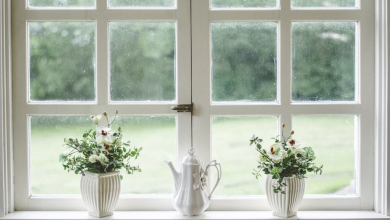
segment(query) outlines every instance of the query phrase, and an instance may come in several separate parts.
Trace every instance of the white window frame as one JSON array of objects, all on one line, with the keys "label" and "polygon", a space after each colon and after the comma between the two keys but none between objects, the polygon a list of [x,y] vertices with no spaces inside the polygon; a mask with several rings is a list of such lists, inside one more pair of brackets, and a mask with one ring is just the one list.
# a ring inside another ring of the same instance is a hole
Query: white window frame
[{"label": "white window frame", "polygon": [[[374,179],[375,183],[374,200],[374,211],[390,216],[390,192],[389,188],[390,180],[390,170],[388,167],[390,156],[390,151],[388,151],[388,138],[390,134],[388,129],[389,125],[389,92],[388,88],[390,81],[388,75],[390,58],[388,55],[388,44],[390,36],[390,24],[388,20],[390,9],[390,4],[385,0],[376,0],[375,21],[375,31],[376,35],[375,40],[375,80],[375,126],[371,129],[375,129],[375,166]],[[0,217],[14,211],[13,186],[13,171],[12,167],[14,163],[12,154],[13,150],[12,136],[18,134],[12,134],[12,94],[12,83],[11,54],[11,21],[11,0],[3,0],[0,5],[1,16],[0,17],[0,29],[1,33],[0,38],[0,93],[0,162]],[[196,45],[200,46],[197,40],[193,38],[193,47],[196,55]],[[156,203],[161,203],[161,200],[155,200]],[[205,50],[201,46],[199,50]],[[194,66],[193,71],[198,70]],[[224,201],[233,205],[230,201]],[[202,157],[207,158],[203,155]]]},{"label": "white window frame", "polygon": [[[14,157],[15,198],[14,203],[16,210],[44,211],[73,210],[83,210],[84,206],[81,195],[34,195],[31,191],[30,174],[29,147],[30,130],[29,117],[35,115],[92,115],[102,111],[112,112],[119,111],[121,115],[170,115],[176,117],[177,157],[180,158],[184,156],[191,141],[191,113],[179,113],[171,110],[172,105],[191,103],[191,80],[190,7],[189,0],[178,1],[175,7],[156,10],[152,9],[132,8],[114,9],[108,8],[108,1],[98,0],[95,8],[79,9],[28,8],[28,0],[12,1],[12,13],[13,41],[14,47],[13,56],[15,60],[20,60],[20,64],[13,63],[13,75],[13,86],[19,91],[13,94],[14,115],[18,115],[18,118],[13,118],[14,130],[19,130],[18,138],[14,138],[14,150],[19,153]],[[109,76],[109,25],[110,21],[171,21],[176,22],[176,77],[176,101],[126,102],[110,101]],[[55,101],[38,102],[29,100],[29,77],[28,26],[29,21],[83,21],[96,23],[96,63],[95,72],[96,96],[95,101],[77,101],[73,102]],[[117,210],[173,210],[170,201],[171,197],[167,195],[158,196],[150,195],[121,195],[116,207]]]},{"label": "white window frame", "polygon": [[[358,9],[315,9],[291,8],[290,0],[281,0],[279,8],[266,10],[246,9],[242,10],[238,9],[210,9],[209,1],[193,1],[192,6],[193,24],[193,92],[192,97],[195,104],[193,119],[193,128],[202,127],[202,129],[193,129],[193,140],[194,146],[202,146],[201,160],[206,161],[211,160],[210,154],[211,150],[211,116],[246,116],[267,115],[278,116],[279,130],[281,123],[286,123],[286,130],[291,130],[291,123],[293,115],[357,115],[359,119],[355,125],[357,136],[355,142],[357,151],[355,158],[358,162],[355,168],[357,183],[357,196],[317,195],[305,195],[303,201],[300,206],[300,210],[372,210],[374,205],[374,180],[374,161],[374,121],[374,78],[370,73],[374,72],[374,17],[370,16],[375,10],[373,1],[357,1]],[[211,87],[201,85],[211,85],[211,56],[210,49],[211,29],[210,24],[214,22],[227,22],[240,22],[267,21],[278,22],[278,75],[277,85],[278,97],[276,103],[212,103],[211,98]],[[339,22],[348,21],[357,22],[356,31],[356,94],[356,101],[346,102],[291,102],[291,74],[292,70],[291,43],[291,24],[296,21],[334,21]],[[210,210],[269,210],[269,206],[265,196],[214,196]],[[359,161],[364,162],[365,166],[360,166]],[[365,82],[363,87],[359,82]]]}]

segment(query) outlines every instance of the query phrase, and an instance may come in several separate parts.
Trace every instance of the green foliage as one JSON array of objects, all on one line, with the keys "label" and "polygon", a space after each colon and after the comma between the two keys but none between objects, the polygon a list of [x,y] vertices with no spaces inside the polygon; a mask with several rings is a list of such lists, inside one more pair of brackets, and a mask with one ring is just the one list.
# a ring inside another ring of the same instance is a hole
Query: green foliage
[{"label": "green foliage", "polygon": [[152,6],[161,7],[172,7],[175,5],[175,1],[173,0],[146,0],[148,1],[142,0],[110,0],[110,6],[115,7],[143,7],[141,6],[148,7],[154,7]]},{"label": "green foliage", "polygon": [[294,22],[292,28],[293,65],[292,90],[292,99],[299,101],[324,101],[328,100],[337,101],[351,101],[355,100],[355,30],[356,23],[352,22]]},{"label": "green foliage", "polygon": [[276,0],[212,0],[211,2],[213,7],[222,7],[222,8],[226,7],[230,8],[235,7],[276,7]]},{"label": "green foliage", "polygon": [[93,7],[95,4],[95,0],[29,0],[29,6],[36,7]]},{"label": "green foliage", "polygon": [[58,100],[67,100],[71,101],[78,100],[94,100],[95,96],[94,90],[95,54],[95,34],[93,22],[29,22],[30,64],[30,98],[35,101]]},{"label": "green foliage", "polygon": [[[211,24],[212,67],[212,101],[275,101],[277,93],[277,22],[225,22]],[[175,22],[110,22],[110,66],[111,98],[116,101],[127,100],[137,101],[142,100],[175,100],[175,83],[176,77],[175,66],[177,53],[175,43],[176,39]],[[32,100],[95,100],[94,80],[96,64],[95,51],[95,22],[29,22],[30,64],[30,90]],[[292,96],[294,100],[355,100],[355,22],[293,22],[292,35],[293,61]]]},{"label": "green foliage", "polygon": [[[271,145],[269,149],[255,148],[259,153],[259,164],[252,174],[258,179],[262,172],[272,176],[272,179],[276,179],[277,183],[273,187],[275,193],[281,192],[283,195],[285,192],[284,187],[287,187],[283,180],[287,177],[295,176],[298,178],[306,178],[306,174],[310,172],[318,173],[322,174],[322,165],[317,167],[314,161],[316,157],[311,147],[307,147],[301,148],[294,139],[291,139],[291,135],[286,139],[282,136],[283,140],[280,141],[278,137],[271,139],[275,139],[275,144]],[[250,145],[259,143],[263,140],[253,135],[250,141]]]},{"label": "green foliage", "polygon": [[235,101],[240,100],[263,101],[276,101],[276,95],[277,57],[277,22],[233,22],[231,23],[213,23],[211,27],[212,35],[212,85],[212,97],[213,101]]},{"label": "green foliage", "polygon": [[355,7],[356,3],[356,0],[292,0],[292,5],[295,7]]},{"label": "green foliage", "polygon": [[62,162],[64,169],[70,171],[74,171],[75,173],[84,175],[85,171],[96,173],[104,173],[116,171],[120,169],[125,168],[128,174],[132,174],[136,171],[142,172],[139,166],[130,166],[130,159],[132,158],[137,159],[142,148],[127,148],[131,142],[122,143],[122,134],[121,129],[114,133],[115,140],[107,147],[107,145],[102,145],[96,141],[96,132],[91,129],[83,134],[83,139],[81,140],[70,138],[65,138],[64,143],[71,151],[60,155],[59,161]]},{"label": "green foliage", "polygon": [[118,101],[126,100],[139,101],[149,100],[158,101],[170,101],[175,99],[175,36],[175,22],[110,22],[110,51],[111,91],[112,99]]}]

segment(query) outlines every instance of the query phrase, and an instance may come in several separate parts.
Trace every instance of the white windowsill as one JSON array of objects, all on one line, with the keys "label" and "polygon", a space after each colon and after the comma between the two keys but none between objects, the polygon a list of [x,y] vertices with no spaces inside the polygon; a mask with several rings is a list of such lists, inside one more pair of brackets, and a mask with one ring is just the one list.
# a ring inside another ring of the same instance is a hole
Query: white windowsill
[{"label": "white windowsill", "polygon": [[[270,219],[287,219],[287,218],[274,217],[270,211],[207,211],[202,215],[189,217],[183,216],[177,212],[173,211],[115,211],[113,216],[109,216],[104,218],[105,219],[131,220],[136,219],[146,220],[167,219],[208,219],[212,220],[217,219],[229,220],[242,219],[259,219],[263,220]],[[322,220],[353,219],[363,220],[368,219],[390,219],[390,217],[373,211],[299,211],[297,216],[292,217],[288,219],[314,219],[314,220],[318,219]],[[65,220],[67,219],[72,220],[99,219],[88,215],[87,211],[17,211],[0,218],[1,219],[50,219],[57,220],[55,219]]]}]

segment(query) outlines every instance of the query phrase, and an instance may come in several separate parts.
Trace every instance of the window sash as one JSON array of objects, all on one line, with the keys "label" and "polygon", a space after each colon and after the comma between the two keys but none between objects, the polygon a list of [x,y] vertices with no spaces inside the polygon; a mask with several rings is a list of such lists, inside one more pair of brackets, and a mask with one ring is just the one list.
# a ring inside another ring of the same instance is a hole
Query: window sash
[{"label": "window sash", "polygon": [[[368,74],[373,72],[374,64],[374,53],[372,45],[363,42],[373,42],[373,19],[369,15],[373,13],[373,4],[368,1],[362,1],[362,10],[319,10],[309,11],[290,9],[289,0],[280,1],[281,9],[255,11],[257,10],[209,10],[208,1],[191,1],[192,7],[192,22],[200,25],[192,25],[192,43],[189,39],[182,39],[178,43],[178,50],[192,44],[192,81],[193,89],[192,98],[195,105],[193,120],[193,128],[202,127],[193,131],[193,143],[196,148],[198,157],[203,161],[210,161],[210,115],[258,115],[277,114],[286,125],[291,125],[291,114],[312,114],[320,112],[324,114],[355,114],[361,116],[361,134],[365,134],[364,138],[360,135],[361,149],[358,160],[363,160],[372,165],[358,168],[362,178],[359,197],[331,197],[324,196],[306,197],[301,207],[308,210],[317,209],[371,209],[373,205],[373,143],[374,133],[368,128],[373,128],[374,103],[372,95],[374,90],[374,78]],[[261,104],[210,104],[210,90],[203,85],[210,85],[209,70],[209,43],[210,35],[209,26],[210,22],[226,20],[243,21],[264,20],[279,21],[278,78],[278,91],[280,103],[268,105]],[[345,21],[359,21],[361,37],[359,44],[359,60],[364,60],[365,64],[360,63],[357,71],[365,74],[357,74],[361,82],[365,82],[365,86],[361,86],[361,100],[356,103],[341,103],[334,106],[334,103],[308,103],[290,104],[290,84],[289,80],[291,67],[291,45],[290,36],[280,32],[291,33],[290,27],[291,21],[320,21],[324,20]],[[157,113],[174,114],[166,109],[171,103],[143,105],[128,103],[110,103],[107,95],[108,87],[103,85],[97,94],[99,106],[95,104],[85,105],[69,105],[59,106],[55,104],[29,104],[25,103],[26,81],[23,74],[14,75],[14,81],[17,88],[25,88],[14,93],[15,115],[42,114],[87,114],[105,110],[109,111],[117,109],[125,114],[152,114]],[[107,47],[107,17],[100,17],[96,10],[67,10],[45,11],[43,16],[42,10],[26,10],[21,2],[16,3],[13,26],[18,34],[14,34],[14,40],[20,48],[26,48],[26,28],[20,26],[28,20],[97,20],[97,36],[105,36],[98,37],[99,53],[104,55],[97,57],[97,69],[108,70]],[[65,200],[67,205],[63,210],[79,210],[82,205],[81,198],[47,197],[32,198],[25,194],[16,198],[16,204],[18,209],[42,210],[43,206],[47,210],[57,210]],[[254,210],[269,209],[265,197],[214,197],[209,210]],[[124,17],[128,20],[144,19],[149,20],[172,20],[171,14],[176,14],[176,18],[188,15],[186,10],[137,10],[131,9],[132,14],[125,10],[107,10],[106,16],[113,20],[119,20]],[[172,209],[170,202],[170,196],[154,196],[146,195],[140,196],[123,197],[118,204],[118,210],[129,209],[127,204],[136,201],[137,205],[130,208],[134,210],[166,210]],[[28,158],[28,152],[24,152],[15,158],[15,173],[27,177],[29,174],[23,166],[23,158]],[[22,130],[27,134],[27,119],[22,117],[14,121],[15,131]],[[187,92],[182,98],[178,96],[178,103],[190,103],[192,94]],[[14,65],[14,73],[26,73],[26,66],[22,65]],[[189,8],[190,1],[178,0],[178,8]],[[15,139],[15,150],[22,148],[26,142],[27,136],[24,141]],[[21,188],[25,188],[23,180],[16,176],[16,191]],[[23,60],[23,51],[14,51],[14,60]],[[106,8],[106,1],[97,1],[97,10],[102,10]],[[185,58],[182,62],[176,62],[182,66],[191,66],[191,61]],[[186,155],[186,150],[180,149],[178,155],[179,160]],[[186,81],[183,86],[178,84],[178,88],[190,88],[191,82]],[[191,119],[186,117],[181,120],[183,124],[191,124]],[[98,81],[104,81],[108,75],[98,74]],[[191,27],[186,27],[183,32],[189,32]],[[179,140],[179,146],[187,145]],[[335,205],[327,206],[330,202]],[[155,201],[151,207],[151,200]]]},{"label": "window sash", "polygon": [[[286,130],[291,130],[292,115],[310,115],[323,114],[340,115],[344,114],[353,115],[358,115],[359,120],[358,131],[356,160],[357,196],[306,195],[300,207],[302,210],[331,209],[335,210],[358,209],[373,209],[373,179],[374,133],[373,129],[374,125],[374,79],[371,74],[374,70],[374,47],[369,39],[374,39],[374,19],[368,15],[374,13],[374,7],[373,2],[361,1],[360,9],[335,10],[331,9],[315,9],[309,10],[291,9],[289,0],[279,1],[281,9],[265,10],[225,10],[209,9],[208,1],[192,1],[192,21],[194,25],[192,30],[193,36],[193,57],[193,100],[196,104],[194,109],[193,126],[203,128],[193,130],[193,146],[202,146],[201,152],[197,151],[202,161],[211,161],[211,116],[241,116],[274,115],[279,116],[279,128],[282,122],[286,124]],[[211,64],[210,41],[211,37],[210,22],[240,21],[278,21],[279,25],[278,36],[278,75],[277,85],[278,97],[276,103],[211,103],[211,83],[210,70]],[[291,103],[291,75],[292,65],[291,24],[298,21],[350,21],[357,22],[356,55],[357,100],[352,102],[307,102]],[[265,197],[261,198],[248,196],[214,196],[211,206],[211,210],[268,210],[268,205]],[[364,81],[364,85],[359,84]]]}]

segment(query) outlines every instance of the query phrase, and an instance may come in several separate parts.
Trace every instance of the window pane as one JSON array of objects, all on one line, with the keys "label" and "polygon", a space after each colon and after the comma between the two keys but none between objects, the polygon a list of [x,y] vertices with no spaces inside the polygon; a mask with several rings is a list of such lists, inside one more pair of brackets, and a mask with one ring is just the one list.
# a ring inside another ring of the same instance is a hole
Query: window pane
[{"label": "window pane", "polygon": [[315,115],[311,116],[304,115],[293,117],[293,128],[295,132],[294,137],[298,141],[305,147],[311,146],[315,153],[316,158],[315,162],[317,166],[324,165],[322,175],[309,174],[306,180],[306,194],[338,194],[342,195],[349,194],[356,194],[355,171],[355,139],[354,132],[356,128],[355,120],[356,116],[348,115]]},{"label": "window pane", "polygon": [[212,23],[211,27],[212,33],[211,45],[212,49],[212,101],[216,102],[221,101],[244,101],[248,102],[265,101],[276,101],[277,63],[277,23],[273,22],[236,22],[234,23]]},{"label": "window pane", "polygon": [[176,1],[174,0],[146,0],[148,1],[142,0],[110,0],[110,7],[174,7],[176,3]]},{"label": "window pane", "polygon": [[30,64],[30,101],[91,101],[95,100],[95,85],[94,81],[95,69],[95,22],[29,22],[29,42]]},{"label": "window pane", "polygon": [[29,0],[29,6],[32,7],[38,7],[57,8],[76,8],[80,7],[85,8],[90,8],[95,7],[95,0]]},{"label": "window pane", "polygon": [[356,100],[355,93],[355,31],[356,23],[352,22],[294,22],[292,26],[292,60],[293,64],[292,83],[292,101],[352,101]]},{"label": "window pane", "polygon": [[111,87],[111,99],[115,101],[171,101],[176,100],[176,76],[175,59],[176,55],[175,42],[175,22],[110,22],[110,53]]},{"label": "window pane", "polygon": [[[129,175],[122,170],[120,171],[123,176],[121,192],[138,194],[142,193],[149,194],[167,194],[172,193],[173,182],[170,171],[163,161],[170,160],[176,163],[176,127],[175,116],[119,116],[111,128],[116,129],[120,126],[123,131],[123,141],[131,140],[131,147],[143,147],[139,158],[136,160],[131,159],[133,166],[139,165],[142,171]],[[63,146],[64,142],[64,138],[72,137],[81,139],[84,131],[95,128],[88,116],[31,116],[31,148],[30,148],[32,191],[33,194],[80,194],[79,186],[81,175],[77,175],[73,173],[69,173],[63,169],[62,164],[58,161],[59,155],[67,149]],[[46,176],[50,176],[53,178],[41,178]]]},{"label": "window pane", "polygon": [[115,123],[115,127],[121,126],[123,131],[124,139],[129,139],[134,147],[144,147],[135,163],[139,165],[143,172],[138,172],[132,175],[128,175],[122,172],[124,177],[122,181],[122,193],[143,194],[171,194],[173,189],[173,184],[174,184],[171,172],[168,167],[164,162],[164,160],[170,161],[174,164],[177,164],[176,120],[175,116],[123,116]]},{"label": "window pane", "polygon": [[246,7],[255,8],[275,8],[277,4],[276,0],[228,0],[230,1],[224,0],[212,0],[211,3],[213,8],[242,8]]},{"label": "window pane", "polygon": [[295,7],[325,7],[329,8],[346,7],[356,7],[356,3],[355,0],[311,0],[292,0],[292,6]]},{"label": "window pane", "polygon": [[[212,158],[221,164],[223,171],[222,177],[218,186],[215,191],[214,195],[265,195],[265,182],[266,176],[264,175],[258,180],[252,175],[253,169],[257,168],[258,154],[253,145],[249,147],[249,141],[253,134],[260,135],[263,140],[264,146],[270,145],[274,142],[270,137],[275,137],[278,133],[277,129],[278,117],[260,116],[253,117],[245,116],[230,117],[212,117]],[[216,178],[216,172],[212,176]]]}]

